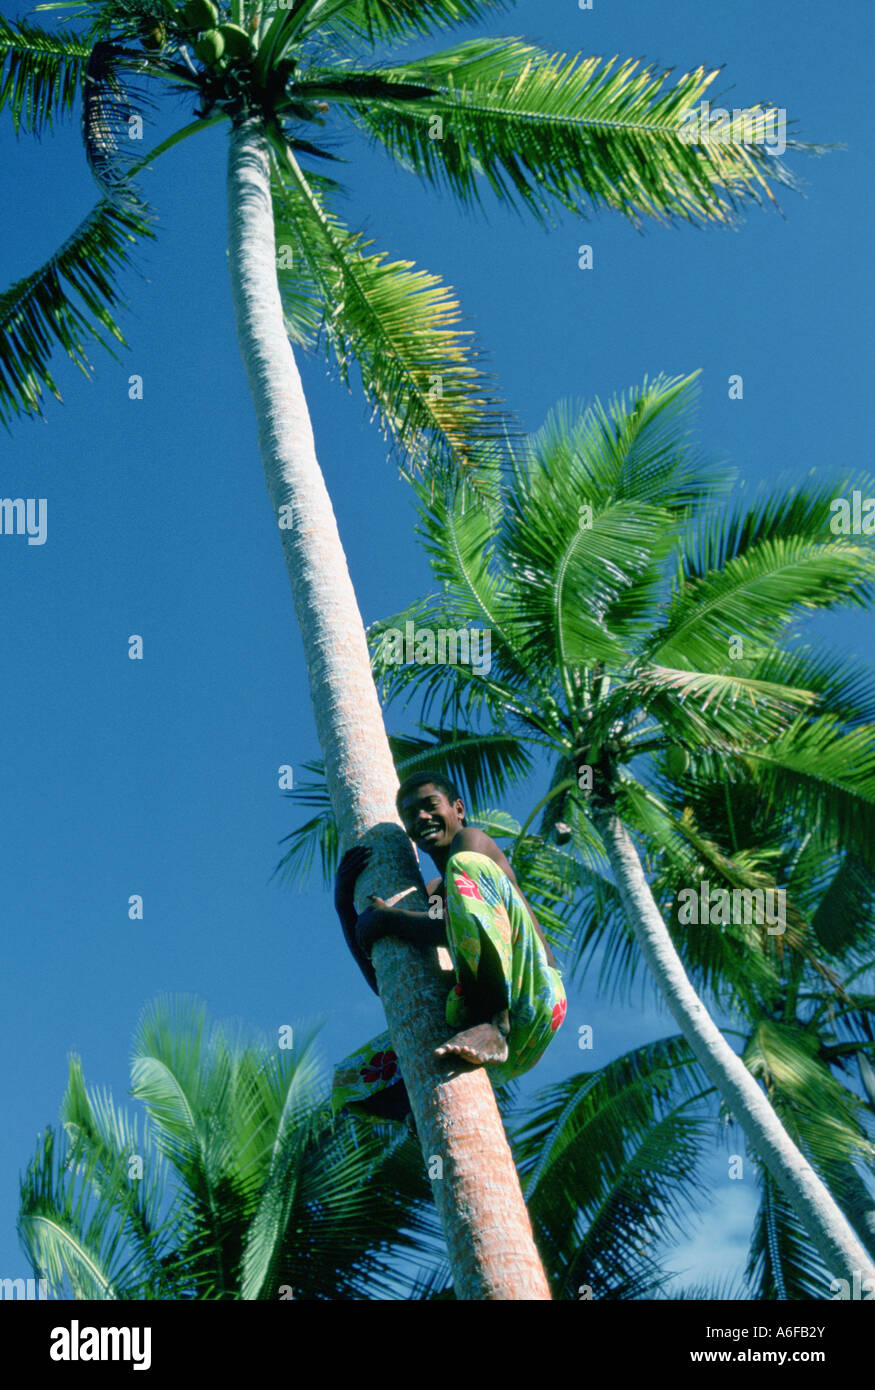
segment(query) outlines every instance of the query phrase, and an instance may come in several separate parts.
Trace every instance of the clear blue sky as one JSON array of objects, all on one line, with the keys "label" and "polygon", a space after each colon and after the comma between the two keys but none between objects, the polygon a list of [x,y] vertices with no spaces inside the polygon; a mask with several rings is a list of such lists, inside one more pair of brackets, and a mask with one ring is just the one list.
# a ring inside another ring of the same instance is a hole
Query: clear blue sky
[{"label": "clear blue sky", "polygon": [[[328,895],[316,880],[302,893],[267,882],[297,813],[277,789],[277,767],[319,756],[290,593],[257,451],[253,414],[234,337],[225,253],[224,162],[227,133],[221,126],[163,157],[142,184],[159,217],[157,238],[125,281],[127,351],[118,365],[95,348],[95,381],[57,359],[64,406],[49,402],[46,423],[21,421],[1,442],[0,494],[48,499],[47,544],[0,536],[4,602],[0,892],[5,929],[2,980],[3,1116],[0,1144],[0,1276],[27,1273],[14,1229],[19,1179],[40,1129],[56,1119],[71,1049],[82,1054],[86,1079],[126,1096],[131,1035],[141,1006],[162,991],[200,994],[215,1017],[237,1017],[273,1036],[280,1024],[322,1016],[325,1067],[382,1027],[382,1012],[347,955]],[[792,157],[808,196],[783,195],[785,218],[753,208],[740,231],[633,228],[607,213],[584,225],[569,216],[549,233],[486,202],[486,217],[465,214],[350,137],[346,216],[387,250],[440,274],[458,290],[511,405],[529,429],[562,397],[606,396],[651,375],[703,369],[700,438],[751,481],[837,464],[871,468],[872,121],[864,111],[873,25],[870,3],[758,0],[703,5],[699,0],[599,0],[586,12],[572,0],[525,0],[483,31],[524,36],[553,51],[646,58],[678,70],[724,64],[729,105],[769,101],[785,108],[803,138],[848,145],[822,159]],[[361,403],[328,377],[321,359],[302,364],[318,449],[366,623],[394,611],[428,586],[428,567],[412,536],[413,505]],[[80,149],[78,119],[37,144],[2,127],[0,286],[32,270],[62,242],[98,197]],[[570,989],[568,1021],[525,1092],[675,1029],[649,997],[625,1008],[598,994],[591,979]],[[738,1270],[755,1202],[751,1185],[726,1182],[723,1156],[700,1234],[673,1261],[699,1278]],[[871,652],[875,623],[855,615],[819,626],[843,651]],[[169,103],[157,131],[163,135],[189,117]],[[579,1024],[594,1024],[595,1051],[576,1051]],[[594,270],[578,270],[579,243],[594,246]],[[143,635],[145,660],[128,660],[129,634]],[[144,895],[144,921],[128,920],[130,894]],[[728,376],[743,374],[744,400],[728,400]],[[544,769],[512,811],[544,792]],[[144,400],[128,400],[130,374],[143,376]],[[7,17],[27,12],[2,0]]]}]

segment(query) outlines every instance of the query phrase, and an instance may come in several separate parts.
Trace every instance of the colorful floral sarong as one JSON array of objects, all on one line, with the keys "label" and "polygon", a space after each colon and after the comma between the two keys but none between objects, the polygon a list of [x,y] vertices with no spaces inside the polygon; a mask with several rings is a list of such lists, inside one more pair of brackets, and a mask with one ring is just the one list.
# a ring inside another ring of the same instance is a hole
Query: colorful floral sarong
[{"label": "colorful floral sarong", "polygon": [[[510,1022],[508,1062],[490,1065],[485,1069],[497,1085],[522,1075],[536,1064],[564,1019],[567,1003],[560,970],[548,964],[546,953],[519,892],[497,864],[487,856],[465,850],[450,857],[446,868],[445,929],[457,981],[448,997],[446,1011],[449,1036],[480,1020],[471,1017],[463,983],[477,980],[479,966],[486,953],[500,964]],[[339,1064],[334,1075],[332,1106],[335,1113],[344,1107],[357,1112],[360,1103],[397,1084],[402,1078],[388,1031],[383,1033]]]}]

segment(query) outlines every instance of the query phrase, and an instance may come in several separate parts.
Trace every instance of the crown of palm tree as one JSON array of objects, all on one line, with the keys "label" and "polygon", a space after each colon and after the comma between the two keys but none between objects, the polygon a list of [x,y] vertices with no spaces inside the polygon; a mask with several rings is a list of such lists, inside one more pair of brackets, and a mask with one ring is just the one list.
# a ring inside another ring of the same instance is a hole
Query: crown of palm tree
[{"label": "crown of palm tree", "polygon": [[[851,988],[859,955],[869,968],[875,786],[875,690],[854,662],[812,650],[797,640],[800,620],[813,610],[869,603],[875,562],[866,544],[833,545],[828,502],[848,485],[847,478],[811,478],[802,489],[774,488],[749,501],[742,488],[725,500],[726,475],[705,465],[690,444],[686,418],[693,382],[659,380],[604,410],[599,404],[575,418],[560,410],[535,438],[491,508],[422,493],[422,532],[441,591],[372,628],[374,661],[389,696],[429,683],[425,707],[468,729],[485,712],[493,738],[518,737],[520,749],[539,745],[555,757],[550,789],[515,838],[514,867],[532,900],[566,889],[577,910],[578,944],[605,947],[603,974],[629,982],[640,956],[607,861],[595,809],[608,804],[646,844],[648,880],[692,972],[745,1017],[745,1063],[762,1081],[787,1131],[819,1170],[864,1236],[873,1205],[853,1165],[873,1161],[869,1111],[841,1075],[852,1064],[869,1067],[871,997]],[[824,1268],[769,1174],[761,1170],[762,1202],[749,1273],[763,1288],[824,1296]],[[680,888],[699,884],[704,874],[718,887],[779,890],[787,894],[787,932],[770,941],[762,923],[738,921],[719,931],[681,931],[674,911]],[[385,638],[409,622],[416,628],[489,627],[493,662],[488,675],[467,665],[398,666]],[[541,810],[540,836],[525,833]]]},{"label": "crown of palm tree", "polygon": [[[335,132],[345,122],[430,184],[445,184],[464,204],[474,199],[483,180],[501,202],[545,219],[564,206],[579,215],[607,206],[632,219],[729,222],[746,201],[774,201],[773,185],[794,182],[784,165],[735,125],[719,139],[682,137],[683,120],[710,89],[718,73],[699,68],[667,86],[667,74],[636,63],[550,55],[519,39],[477,39],[403,63],[368,57],[389,43],[422,37],[508,9],[489,0],[445,0],[426,6],[404,0],[299,0],[295,3],[129,0],[69,0],[36,8],[59,9],[85,26],[77,36],[0,18],[0,109],[8,108],[17,131],[37,133],[70,115],[81,91],[85,150],[104,198],[55,256],[0,297],[0,417],[39,411],[44,387],[59,395],[48,364],[57,344],[87,371],[86,339],[119,344],[117,277],[138,238],[153,235],[147,208],[132,183],[136,173],[165,150],[222,120],[263,119],[270,142],[278,271],[291,339],[312,347],[321,339],[343,378],[356,359],[370,404],[413,463],[474,464],[510,429],[450,288],[405,260],[392,262],[344,224],[333,205],[339,190]],[[149,113],[152,93],[189,92],[197,117],[136,162],[128,123]],[[751,120],[767,118],[772,108],[748,107]]]}]

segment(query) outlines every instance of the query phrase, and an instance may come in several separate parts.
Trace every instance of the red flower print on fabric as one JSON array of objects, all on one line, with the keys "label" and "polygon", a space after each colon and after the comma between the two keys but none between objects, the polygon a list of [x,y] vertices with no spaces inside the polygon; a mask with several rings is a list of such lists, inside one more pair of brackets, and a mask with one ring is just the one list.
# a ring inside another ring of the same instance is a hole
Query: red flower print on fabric
[{"label": "red flower print on fabric", "polygon": [[553,1010],[551,1026],[551,1031],[556,1031],[563,1022],[566,1015],[567,1007],[567,999],[564,999],[555,1005]]},{"label": "red flower print on fabric", "polygon": [[397,1069],[397,1055],[393,1050],[377,1052],[370,1060],[368,1065],[360,1069],[362,1078],[366,1084],[373,1084],[378,1081],[386,1081],[396,1074]]},{"label": "red flower print on fabric", "polygon": [[454,878],[454,882],[457,889],[461,896],[475,899],[482,902],[483,898],[476,884],[467,875],[463,874]]}]

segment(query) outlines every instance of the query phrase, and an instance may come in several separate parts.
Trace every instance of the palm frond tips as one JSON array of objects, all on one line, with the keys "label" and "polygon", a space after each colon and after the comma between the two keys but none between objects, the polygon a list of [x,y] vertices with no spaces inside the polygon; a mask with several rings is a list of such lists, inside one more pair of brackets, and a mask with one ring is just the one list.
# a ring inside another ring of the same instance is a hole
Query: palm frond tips
[{"label": "palm frond tips", "polygon": [[509,418],[496,401],[470,332],[461,328],[461,311],[452,291],[440,279],[405,262],[388,262],[384,253],[369,253],[362,235],[351,233],[327,207],[312,177],[304,175],[284,141],[276,135],[273,147],[281,163],[273,179],[278,252],[278,276],[292,336],[312,344],[320,332],[345,381],[353,359],[359,363],[363,387],[384,428],[417,466],[487,463],[509,431]]},{"label": "palm frond tips", "polygon": [[773,130],[776,109],[750,106],[718,134],[707,120],[703,134],[691,121],[717,74],[700,67],[666,88],[667,73],[635,62],[551,55],[512,38],[486,52],[468,44],[409,63],[379,69],[381,77],[433,83],[439,90],[427,101],[404,104],[387,100],[345,102],[355,122],[406,166],[435,184],[443,184],[465,203],[476,200],[481,174],[501,201],[546,219],[556,201],[579,215],[600,207],[613,208],[637,223],[647,216],[659,221],[732,222],[744,202],[776,203],[773,185],[795,186],[769,134],[758,141],[750,135]]},{"label": "palm frond tips", "polygon": [[154,235],[141,210],[104,201],[95,208],[54,256],[36,271],[17,282],[0,297],[0,421],[7,426],[12,416],[22,413],[40,414],[44,386],[62,399],[49,369],[50,354],[57,343],[88,376],[90,368],[82,340],[90,335],[115,356],[105,334],[126,345],[112,313],[120,301],[113,279],[128,262],[131,247],[137,239]]},{"label": "palm frond tips", "polygon": [[302,8],[312,13],[312,25],[340,39],[348,39],[360,45],[362,39],[373,45],[382,41],[428,35],[444,28],[494,17],[496,13],[510,9],[514,0],[434,0],[426,5],[420,0],[329,0],[322,4],[306,0]]},{"label": "palm frond tips", "polygon": [[72,112],[77,91],[91,50],[89,44],[78,37],[48,33],[24,21],[12,22],[0,15],[0,110],[10,109],[16,134],[25,131],[39,136],[47,126],[51,128],[54,118],[69,116]]}]

